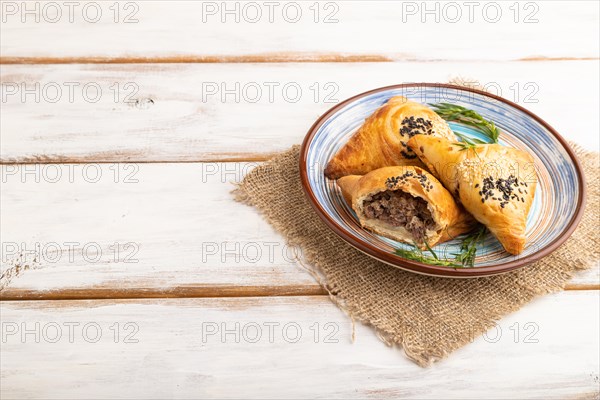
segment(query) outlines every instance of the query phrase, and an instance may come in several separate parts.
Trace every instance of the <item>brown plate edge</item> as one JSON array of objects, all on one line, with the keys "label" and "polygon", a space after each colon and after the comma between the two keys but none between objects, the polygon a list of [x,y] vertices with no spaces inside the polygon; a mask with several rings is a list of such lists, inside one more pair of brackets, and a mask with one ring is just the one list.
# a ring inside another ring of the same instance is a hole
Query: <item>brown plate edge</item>
[{"label": "brown plate edge", "polygon": [[[345,241],[360,251],[382,262],[401,269],[430,276],[460,278],[469,278],[482,277],[509,272],[540,260],[553,252],[570,237],[580,222],[585,208],[587,193],[585,178],[581,164],[577,157],[567,142],[559,133],[540,117],[521,106],[502,97],[479,90],[450,84],[432,83],[409,83],[386,86],[374,89],[356,95],[345,100],[331,108],[315,121],[307,133],[301,146],[300,155],[300,174],[302,187],[316,213],[324,223]],[[348,104],[359,98],[378,92],[409,87],[440,87],[467,91],[500,101],[525,113],[543,126],[558,140],[569,155],[575,167],[579,180],[579,190],[581,194],[578,201],[577,210],[566,229],[553,241],[537,252],[523,258],[505,263],[488,266],[472,268],[456,268],[431,265],[403,258],[392,253],[383,252],[367,243],[348,235],[340,227],[323,209],[312,192],[309,185],[306,171],[308,146],[318,127],[322,125],[327,118]]]}]

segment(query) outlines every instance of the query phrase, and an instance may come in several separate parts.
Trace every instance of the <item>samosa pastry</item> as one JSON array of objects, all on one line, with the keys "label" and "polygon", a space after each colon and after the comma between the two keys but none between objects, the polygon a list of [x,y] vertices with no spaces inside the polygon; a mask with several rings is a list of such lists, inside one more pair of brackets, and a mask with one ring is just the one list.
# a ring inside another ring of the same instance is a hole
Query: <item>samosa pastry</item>
[{"label": "samosa pastry", "polygon": [[525,248],[526,238],[525,234],[527,217],[534,198],[537,181],[532,155],[524,151],[496,144],[477,145],[473,148],[466,148],[462,145],[451,142],[443,138],[436,138],[424,135],[417,135],[410,139],[408,144],[428,167],[476,219],[487,227],[503,246],[506,251],[512,254],[520,254]]},{"label": "samosa pastry", "polygon": [[426,243],[430,246],[449,240],[472,229],[476,221],[458,205],[452,196],[435,177],[419,167],[409,166],[397,166],[377,169],[363,176],[351,175],[340,178],[337,182],[346,200],[356,213],[361,224],[364,228],[386,237],[411,244],[415,243],[424,249]]},{"label": "samosa pastry", "polygon": [[363,175],[375,169],[388,166],[407,165],[423,166],[416,155],[407,146],[408,139],[417,134],[424,134],[457,140],[447,123],[432,110],[424,105],[411,101],[402,96],[397,96],[388,100],[388,102],[373,113],[350,139],[337,153],[330,161],[326,167],[325,174],[329,179],[337,179],[346,175]]}]

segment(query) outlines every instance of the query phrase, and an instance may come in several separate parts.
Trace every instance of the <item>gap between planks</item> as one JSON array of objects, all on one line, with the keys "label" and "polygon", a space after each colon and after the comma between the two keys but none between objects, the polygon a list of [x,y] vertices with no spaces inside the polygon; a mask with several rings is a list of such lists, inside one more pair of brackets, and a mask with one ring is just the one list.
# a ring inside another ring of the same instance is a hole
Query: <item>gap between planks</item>
[{"label": "gap between planks", "polygon": [[[291,285],[287,286],[229,286],[197,287],[174,287],[163,289],[130,288],[126,289],[103,288],[93,289],[63,289],[44,292],[35,290],[12,290],[8,288],[0,292],[0,301],[63,300],[127,299],[188,298],[216,298],[239,297],[280,297],[303,296],[328,296],[327,291],[318,285]],[[566,284],[564,291],[595,291],[600,290],[600,284]]]},{"label": "gap between planks", "polygon": [[[100,164],[125,163],[148,164],[207,163],[250,162],[264,162],[270,160],[280,152],[253,153],[219,153],[207,154],[197,158],[178,160],[159,160],[136,159],[136,153],[118,152],[103,152],[77,156],[51,155],[41,155],[17,157],[12,157],[4,159],[0,157],[0,165],[22,165],[45,164]],[[283,152],[288,149],[282,149]]]},{"label": "gap between planks", "polygon": [[[142,288],[120,289],[64,289],[45,292],[7,289],[0,292],[0,301],[17,300],[55,300],[112,299],[173,298],[245,297],[328,295],[326,291],[317,285],[311,286],[281,286],[277,287],[251,286],[176,287],[165,289],[146,289]],[[255,62],[377,62],[394,61],[387,59],[378,59],[368,56],[360,56],[365,58],[353,58],[349,56],[325,55],[324,58],[311,58],[307,56],[303,60],[287,58],[253,58],[243,59],[244,55],[226,58],[214,57],[202,57],[191,60],[185,57],[152,59],[148,58],[115,58],[107,59],[95,58],[59,59],[39,58],[0,58],[0,64],[31,64],[92,63],[180,63],[213,63],[228,62],[232,63]],[[0,160],[0,164],[91,163],[133,162],[142,163],[245,162],[257,162],[266,161],[277,153],[213,153],[190,160],[136,160],[134,154],[106,153],[75,156],[45,155],[4,160]],[[600,284],[568,284],[564,290],[600,290]],[[555,58],[533,57],[519,60],[528,61],[596,60],[599,58]]]},{"label": "gap between planks", "polygon": [[166,298],[214,298],[237,297],[259,297],[324,296],[328,295],[326,290],[316,284],[312,285],[259,286],[204,286],[188,287],[184,286],[164,288],[129,288],[125,289],[105,288],[83,289],[63,289],[48,291],[14,289],[8,288],[0,291],[0,301],[61,300],[123,299]]},{"label": "gap between planks", "polygon": [[[128,56],[116,57],[95,57],[91,56],[71,57],[0,57],[0,64],[10,65],[23,64],[27,65],[36,64],[46,65],[51,64],[171,64],[198,63],[361,63],[384,62],[450,62],[458,60],[414,57],[399,55],[393,57],[375,54],[347,54],[325,53],[270,53],[268,54],[224,55],[199,56],[132,57]],[[580,61],[600,60],[600,57],[557,57],[529,56],[504,61],[515,62]],[[494,63],[500,60],[486,60],[472,59],[464,62],[487,62]]]}]

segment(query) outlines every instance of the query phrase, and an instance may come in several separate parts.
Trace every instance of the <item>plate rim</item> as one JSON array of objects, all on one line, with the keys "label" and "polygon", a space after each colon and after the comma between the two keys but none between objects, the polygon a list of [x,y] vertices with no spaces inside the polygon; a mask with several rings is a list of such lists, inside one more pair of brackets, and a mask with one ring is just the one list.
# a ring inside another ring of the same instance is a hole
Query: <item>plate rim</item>
[{"label": "plate rim", "polygon": [[[336,234],[346,242],[358,250],[379,261],[400,269],[425,275],[443,277],[481,277],[505,273],[523,267],[540,260],[553,252],[570,237],[578,225],[583,215],[587,197],[586,182],[581,163],[568,143],[556,130],[540,117],[520,105],[496,95],[476,89],[451,84],[422,82],[398,84],[381,87],[360,93],[345,100],[330,108],[315,121],[308,131],[301,145],[299,166],[300,170],[301,186],[311,205],[321,220]],[[576,208],[576,212],[558,237],[538,251],[522,258],[503,263],[474,268],[456,268],[431,265],[399,257],[392,253],[384,252],[372,245],[348,234],[342,229],[340,225],[327,214],[317,199],[310,186],[307,172],[308,147],[317,131],[332,115],[347,105],[361,98],[380,92],[411,87],[427,87],[456,89],[481,95],[499,101],[524,113],[547,129],[559,142],[568,154],[575,168],[579,181],[579,189],[580,195]]]}]

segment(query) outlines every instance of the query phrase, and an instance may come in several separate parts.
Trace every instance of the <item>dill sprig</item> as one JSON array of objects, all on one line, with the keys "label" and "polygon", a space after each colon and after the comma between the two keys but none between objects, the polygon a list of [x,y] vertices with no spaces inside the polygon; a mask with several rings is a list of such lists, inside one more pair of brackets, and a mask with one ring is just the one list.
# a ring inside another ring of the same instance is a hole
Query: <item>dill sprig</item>
[{"label": "dill sprig", "polygon": [[465,267],[473,267],[475,259],[477,247],[479,244],[483,243],[487,232],[487,228],[485,226],[481,225],[478,229],[464,238],[461,244],[460,253],[453,254],[455,257],[455,261]]},{"label": "dill sprig", "polygon": [[439,103],[435,104],[429,104],[440,117],[447,121],[455,121],[474,128],[483,133],[491,142],[486,142],[473,138],[466,138],[465,136],[455,132],[456,135],[465,143],[471,147],[478,144],[498,143],[499,131],[493,122],[485,119],[478,113],[462,106],[448,103]]},{"label": "dill sprig", "polygon": [[461,151],[468,150],[472,150],[479,160],[483,161],[476,150],[476,146],[482,144],[487,144],[487,143],[475,138],[469,138],[457,132],[453,133],[463,141],[454,143],[453,144],[460,147]]},{"label": "dill sprig", "polygon": [[396,249],[395,254],[407,259],[431,265],[452,267],[453,268],[466,268],[473,267],[477,248],[478,245],[482,243],[486,236],[487,230],[484,226],[480,226],[479,228],[463,238],[460,249],[460,253],[453,254],[455,260],[444,259],[440,258],[437,254],[426,241],[424,242],[427,250],[431,255],[426,254],[420,247],[414,244],[411,249]]},{"label": "dill sprig", "polygon": [[489,143],[483,141],[476,138],[470,138],[458,132],[454,132],[454,134],[462,141],[456,144],[460,146],[464,149],[474,148],[477,145],[483,144],[487,144]]},{"label": "dill sprig", "polygon": [[433,257],[425,254],[423,252],[418,246],[414,246],[410,249],[396,249],[395,254],[407,259],[431,265],[443,266],[452,267],[460,267],[462,266],[452,261],[439,259],[436,253],[432,250]]}]

